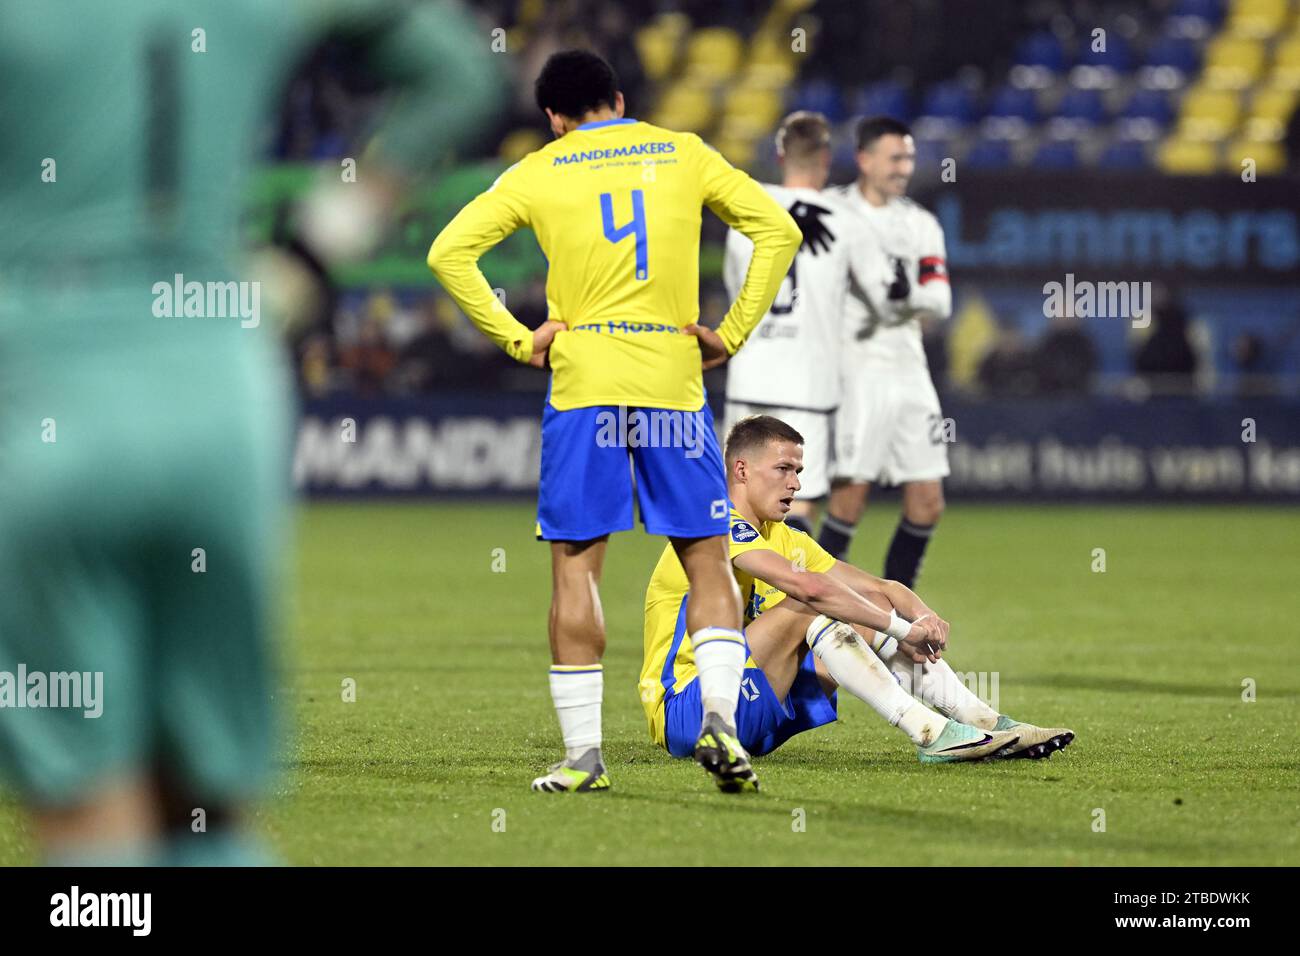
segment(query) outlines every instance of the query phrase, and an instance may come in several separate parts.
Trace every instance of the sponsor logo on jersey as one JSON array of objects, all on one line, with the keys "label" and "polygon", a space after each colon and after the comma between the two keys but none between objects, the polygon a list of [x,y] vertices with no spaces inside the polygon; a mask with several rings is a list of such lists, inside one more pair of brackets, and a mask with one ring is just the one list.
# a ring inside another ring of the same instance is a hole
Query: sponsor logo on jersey
[{"label": "sponsor logo on jersey", "polygon": [[629,156],[669,153],[675,152],[676,143],[667,141],[642,143],[605,149],[582,151],[554,157],[553,166]]},{"label": "sponsor logo on jersey", "polygon": [[743,521],[739,521],[732,525],[731,530],[731,535],[734,541],[744,543],[752,540],[758,536],[757,530],[747,522]]}]

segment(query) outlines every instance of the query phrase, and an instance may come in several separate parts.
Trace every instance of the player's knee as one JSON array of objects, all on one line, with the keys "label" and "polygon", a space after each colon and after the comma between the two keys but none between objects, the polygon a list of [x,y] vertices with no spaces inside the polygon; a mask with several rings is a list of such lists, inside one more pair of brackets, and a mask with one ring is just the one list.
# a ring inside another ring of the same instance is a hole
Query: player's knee
[{"label": "player's knee", "polygon": [[914,524],[925,526],[931,526],[937,523],[943,514],[946,504],[942,490],[937,489],[915,496],[909,503],[905,510],[907,519]]}]

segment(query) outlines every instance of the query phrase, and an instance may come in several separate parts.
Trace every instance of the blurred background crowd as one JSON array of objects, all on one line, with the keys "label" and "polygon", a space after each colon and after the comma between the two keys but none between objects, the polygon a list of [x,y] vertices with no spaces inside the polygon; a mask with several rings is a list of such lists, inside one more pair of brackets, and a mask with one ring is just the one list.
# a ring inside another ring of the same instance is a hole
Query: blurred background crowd
[{"label": "blurred background crowd", "polygon": [[[1182,182],[1200,184],[1189,203],[1228,224],[1234,211],[1259,209],[1268,219],[1239,256],[1225,255],[1199,268],[1092,270],[1092,279],[1154,280],[1148,323],[1044,315],[1043,282],[1063,280],[1069,257],[1037,274],[1022,265],[964,259],[949,216],[944,216],[954,297],[953,317],[925,329],[931,369],[939,390],[973,396],[1158,395],[1246,396],[1300,393],[1300,275],[1296,228],[1300,77],[1300,2],[1291,0],[1031,0],[1021,3],[976,3],[961,0],[657,0],[487,0],[468,4],[495,50],[514,95],[452,169],[432,170],[426,198],[412,204],[401,232],[368,267],[333,271],[312,263],[325,294],[319,315],[294,336],[298,378],[304,395],[400,396],[454,391],[543,390],[545,378],[512,363],[463,318],[423,266],[424,251],[445,220],[506,166],[550,139],[545,120],[533,104],[532,81],[549,53],[574,45],[596,49],[618,70],[629,116],[697,133],[760,180],[779,181],[771,134],[790,109],[818,109],[836,128],[833,184],[855,178],[852,124],[861,115],[888,114],[911,124],[919,151],[912,195],[933,211],[946,194],[995,205],[1029,196],[1042,208],[1066,205],[1084,186],[1140,208],[1153,189],[1177,196]],[[378,85],[339,47],[324,46],[305,61],[288,90],[270,150],[274,169],[306,168],[355,154],[385,103]],[[545,318],[545,262],[527,233],[484,258],[485,271],[516,316],[531,326]],[[701,264],[701,316],[714,324],[729,306],[720,280],[722,224],[707,213]],[[956,182],[941,177],[944,160],[953,160]],[[1265,275],[1261,261],[1283,264]],[[720,392],[721,370],[708,383]]]}]

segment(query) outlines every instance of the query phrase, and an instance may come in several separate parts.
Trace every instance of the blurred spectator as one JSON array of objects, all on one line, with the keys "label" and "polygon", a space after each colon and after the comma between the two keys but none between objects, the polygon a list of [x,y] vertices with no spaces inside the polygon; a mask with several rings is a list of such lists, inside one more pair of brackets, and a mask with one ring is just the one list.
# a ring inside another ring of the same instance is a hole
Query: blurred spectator
[{"label": "blurred spectator", "polygon": [[998,398],[1027,397],[1034,394],[1038,386],[1038,380],[1033,353],[1026,346],[1019,330],[1013,327],[1003,327],[993,347],[980,363],[977,376],[978,381],[987,395]]},{"label": "blurred spectator", "polygon": [[341,350],[340,365],[351,373],[352,386],[358,395],[369,398],[383,394],[385,379],[396,364],[396,356],[385,340],[383,323],[378,313],[370,313],[362,324],[357,341]]},{"label": "blurred spectator", "polygon": [[1237,374],[1235,393],[1238,398],[1254,398],[1274,394],[1273,379],[1269,374],[1268,362],[1264,342],[1257,336],[1252,333],[1243,332],[1234,339],[1231,346],[1231,358]]},{"label": "blurred spectator", "polygon": [[1039,394],[1057,396],[1086,394],[1090,389],[1098,361],[1096,347],[1092,339],[1081,327],[1078,319],[1072,316],[1062,316],[1054,319],[1048,331],[1037,347],[1034,359],[1036,369]]},{"label": "blurred spectator", "polygon": [[1194,392],[1197,367],[1197,356],[1188,335],[1188,317],[1181,303],[1168,293],[1158,294],[1152,310],[1153,331],[1135,354],[1135,369],[1148,387],[1152,395],[1186,395]]}]

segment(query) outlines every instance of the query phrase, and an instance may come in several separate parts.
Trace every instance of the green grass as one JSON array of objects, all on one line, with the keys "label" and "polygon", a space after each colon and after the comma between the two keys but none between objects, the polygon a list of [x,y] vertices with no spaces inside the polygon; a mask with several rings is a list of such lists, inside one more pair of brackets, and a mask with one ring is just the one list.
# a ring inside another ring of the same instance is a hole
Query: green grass
[{"label": "green grass", "polygon": [[[692,763],[672,760],[649,743],[636,693],[644,587],[661,545],[637,531],[614,539],[602,589],[609,634],[604,722],[613,791],[582,797],[533,796],[527,782],[558,755],[558,736],[546,681],[547,548],[533,541],[530,506],[477,503],[461,505],[314,505],[302,510],[286,694],[295,716],[289,766],[257,818],[282,858],[293,864],[986,864],[1143,865],[1300,864],[1300,648],[1296,626],[1300,518],[1283,509],[952,507],[932,545],[919,590],[953,625],[949,659],[957,670],[998,672],[1001,709],[1029,721],[1071,725],[1079,735],[1071,749],[1049,761],[922,767],[904,738],[843,694],[840,723],[800,736],[758,764],[763,790],[757,797],[723,798]],[[896,510],[882,500],[865,521],[852,556],[877,570]],[[28,862],[31,847],[12,804],[0,803],[0,864]],[[1106,573],[1092,573],[1093,548],[1106,549]],[[1257,681],[1257,702],[1242,702],[1242,679]],[[357,702],[342,702],[342,681],[357,680]],[[506,572],[493,573],[494,548],[504,548]],[[1105,810],[1105,832],[1093,832],[1095,809]],[[504,811],[505,832],[493,831],[495,811]],[[805,812],[805,832],[793,832],[798,809]]]}]

